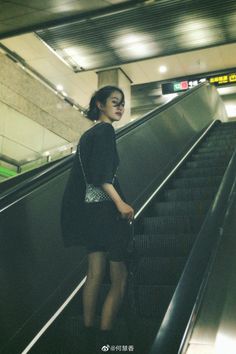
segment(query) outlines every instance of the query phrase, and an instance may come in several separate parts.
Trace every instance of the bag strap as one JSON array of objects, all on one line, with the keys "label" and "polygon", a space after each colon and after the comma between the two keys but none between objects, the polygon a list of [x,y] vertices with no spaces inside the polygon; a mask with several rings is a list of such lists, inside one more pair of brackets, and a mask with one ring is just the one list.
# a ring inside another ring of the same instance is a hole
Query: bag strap
[{"label": "bag strap", "polygon": [[82,169],[83,177],[84,175],[84,179],[86,186],[88,184],[86,178],[83,166],[81,158],[80,149],[80,145],[78,145],[78,152],[80,163]]}]

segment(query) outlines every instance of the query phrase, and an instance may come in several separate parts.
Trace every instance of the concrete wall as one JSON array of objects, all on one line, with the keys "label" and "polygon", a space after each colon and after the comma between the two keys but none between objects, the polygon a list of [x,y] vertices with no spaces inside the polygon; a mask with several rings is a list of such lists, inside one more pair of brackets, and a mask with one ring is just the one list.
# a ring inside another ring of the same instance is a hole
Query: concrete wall
[{"label": "concrete wall", "polygon": [[41,156],[44,153],[67,144],[67,141],[21,113],[5,104],[0,101],[0,155],[10,159],[16,161],[21,165],[30,160],[35,160]]},{"label": "concrete wall", "polygon": [[[18,115],[22,120],[22,124],[19,132],[19,127],[16,128],[12,122],[11,131],[17,129],[18,138],[25,142],[25,136],[29,141],[31,137],[30,144],[34,144],[35,135],[30,133],[29,126],[29,122],[24,126],[23,119],[26,123],[26,118],[30,119],[48,131],[48,135],[52,133],[60,138],[64,141],[71,142],[77,141],[82,133],[92,124],[87,120],[76,110],[69,104],[60,98],[50,89],[23,69],[23,68],[11,60],[4,54],[0,53],[0,117],[4,118],[7,108],[15,111],[15,123]],[[3,133],[0,130],[0,135]]]}]

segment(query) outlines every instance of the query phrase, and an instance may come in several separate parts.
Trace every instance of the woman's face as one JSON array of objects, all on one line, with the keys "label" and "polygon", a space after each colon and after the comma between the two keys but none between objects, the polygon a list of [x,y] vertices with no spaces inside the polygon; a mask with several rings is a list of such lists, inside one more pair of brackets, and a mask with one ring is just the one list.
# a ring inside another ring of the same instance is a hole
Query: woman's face
[{"label": "woman's face", "polygon": [[121,102],[122,96],[120,92],[118,91],[114,91],[107,99],[105,105],[99,102],[97,103],[100,111],[101,112],[99,120],[100,119],[106,121],[107,121],[107,119],[111,122],[119,121],[121,119],[124,112],[124,102]]}]

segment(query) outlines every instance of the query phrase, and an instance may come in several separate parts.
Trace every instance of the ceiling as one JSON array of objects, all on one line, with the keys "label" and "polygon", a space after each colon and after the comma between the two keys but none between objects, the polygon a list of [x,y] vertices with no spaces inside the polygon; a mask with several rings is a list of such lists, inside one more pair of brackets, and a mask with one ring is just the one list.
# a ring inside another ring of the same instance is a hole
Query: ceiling
[{"label": "ceiling", "polygon": [[[146,96],[146,107],[142,112],[152,109],[154,105],[163,103],[164,99],[160,91],[160,82],[179,77],[184,77],[209,72],[214,72],[236,67],[236,0],[225,0],[223,4],[218,0],[194,0],[124,1],[114,0],[106,1],[84,0],[80,1],[60,0],[18,0],[0,1],[1,10],[0,17],[0,33],[1,43],[21,57],[30,66],[54,85],[62,84],[66,94],[82,106],[86,107],[90,96],[97,87],[97,71],[112,67],[120,67],[132,81],[132,107],[134,111],[139,107],[143,106],[143,97]],[[160,73],[160,65],[165,65],[167,69],[166,73]],[[38,34],[34,32],[23,34],[36,29]]]},{"label": "ceiling", "polygon": [[97,13],[102,10],[104,11],[111,11],[111,8],[122,9],[123,7],[131,4],[140,2],[141,1],[118,0],[39,0],[0,0],[0,38],[4,38],[37,30],[37,29],[46,28],[56,24],[63,23],[71,21],[74,17],[78,18],[88,13],[92,15],[95,11]]},{"label": "ceiling", "polygon": [[222,7],[222,0],[175,0],[169,1],[161,0],[141,3],[122,11],[113,12],[109,15],[100,13],[96,15],[73,21],[69,23],[38,31],[37,34],[75,71],[94,70],[120,65],[143,59],[160,57],[235,42],[236,38],[236,0],[225,0]]}]

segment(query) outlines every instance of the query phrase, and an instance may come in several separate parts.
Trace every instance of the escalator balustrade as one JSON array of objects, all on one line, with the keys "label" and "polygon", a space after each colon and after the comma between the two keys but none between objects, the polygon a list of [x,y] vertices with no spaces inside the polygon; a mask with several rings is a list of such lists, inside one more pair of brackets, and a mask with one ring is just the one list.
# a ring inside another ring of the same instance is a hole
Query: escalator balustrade
[{"label": "escalator balustrade", "polygon": [[[114,343],[110,343],[109,352],[120,351],[131,351],[137,354],[148,354],[155,337],[181,275],[196,237],[200,230],[209,208],[213,201],[218,189],[225,171],[236,145],[236,123],[225,123],[213,127],[203,141],[194,151],[151,203],[136,223],[133,244],[133,251],[130,258],[129,267],[130,272],[126,296],[114,328]],[[82,309],[81,296],[77,296],[58,319],[32,349],[29,353],[58,354],[85,354],[81,349],[80,343],[82,339]],[[97,320],[98,324],[101,307],[109,286],[109,277],[107,273],[99,300]]]}]

